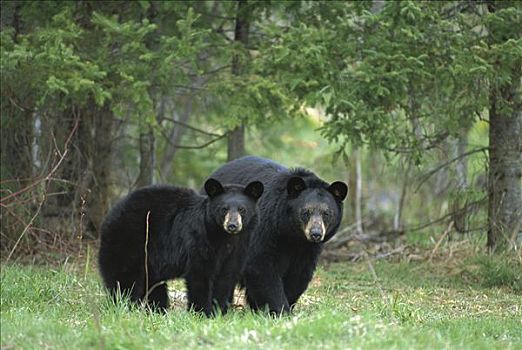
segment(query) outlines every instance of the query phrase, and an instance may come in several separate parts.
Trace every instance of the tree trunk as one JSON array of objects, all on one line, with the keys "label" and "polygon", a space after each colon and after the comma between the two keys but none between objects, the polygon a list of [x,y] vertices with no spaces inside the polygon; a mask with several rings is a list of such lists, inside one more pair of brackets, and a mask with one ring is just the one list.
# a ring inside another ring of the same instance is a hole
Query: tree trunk
[{"label": "tree trunk", "polygon": [[240,125],[242,126],[237,127],[230,132],[228,136],[228,147],[227,160],[230,161],[239,158],[245,154],[244,134],[245,130],[245,125]]},{"label": "tree trunk", "polygon": [[98,236],[101,223],[108,210],[110,195],[111,174],[113,141],[113,128],[114,120],[112,111],[110,109],[110,105],[105,105],[101,107],[95,107],[91,113],[94,113],[93,117],[94,125],[94,136],[92,142],[93,151],[92,158],[92,173],[93,179],[90,185],[91,193],[89,207],[88,205],[90,224]]},{"label": "tree trunk", "polygon": [[[513,246],[521,236],[522,204],[522,105],[520,93],[520,82],[521,78],[520,66],[512,71],[511,85],[500,88],[498,93],[492,92],[489,113],[490,122],[489,139],[489,156],[488,193],[489,200],[488,217],[488,238],[487,245],[492,250],[508,248],[508,243]],[[501,102],[503,108],[499,108]]]},{"label": "tree trunk", "polygon": [[138,177],[135,184],[136,188],[138,188],[150,185],[154,183],[155,157],[155,138],[154,133],[151,126],[145,126],[140,133],[139,139],[140,161],[140,169]]},{"label": "tree trunk", "polygon": [[406,160],[406,167],[405,172],[403,175],[403,182],[400,196],[397,205],[395,214],[394,219],[393,227],[395,231],[400,231],[403,227],[402,218],[405,200],[407,194],[407,190],[410,184],[409,183],[410,174],[413,163],[413,161],[409,156]]},{"label": "tree trunk", "polygon": [[354,208],[356,224],[356,230],[358,234],[363,234],[362,217],[362,173],[361,160],[360,149],[356,148],[354,151],[355,165],[355,208]]},{"label": "tree trunk", "polygon": [[[498,78],[490,82],[489,135],[488,211],[488,236],[487,245],[491,251],[502,250],[510,247],[515,248],[517,243],[522,240],[522,103],[521,85],[522,75],[522,67],[519,60],[499,62],[497,57],[498,66],[510,67],[510,79],[499,82]],[[503,34],[506,30],[492,20],[488,25],[490,50],[494,50],[493,46],[518,38],[519,32],[514,38]],[[492,1],[487,1],[487,10],[492,13],[504,6],[504,2]],[[517,32],[511,32],[510,36]]]},{"label": "tree trunk", "polygon": [[[247,0],[237,0],[237,10],[235,28],[234,41],[238,42],[245,50],[247,49],[249,33],[249,15],[247,5]],[[230,132],[228,136],[228,156],[227,154],[228,161],[241,157],[245,154],[245,144],[244,139],[245,129],[245,125],[241,124]],[[232,62],[232,74],[238,76],[243,74],[244,65],[241,61],[239,55],[235,55]]]},{"label": "tree trunk", "polygon": [[468,157],[461,156],[467,151],[468,142],[467,129],[462,130],[454,145],[454,158],[458,157],[455,167],[456,174],[457,180],[457,189],[462,190],[466,189],[468,186],[467,176],[468,172]]},{"label": "tree trunk", "polygon": [[457,232],[462,233],[468,232],[469,223],[468,220],[469,213],[468,202],[465,193],[468,187],[467,175],[468,173],[468,158],[461,155],[467,152],[468,138],[467,134],[469,129],[463,128],[460,132],[458,138],[454,139],[451,143],[453,158],[458,158],[455,164],[456,186],[456,192],[454,197],[452,200],[451,209],[453,213],[452,218],[454,222],[454,227]]},{"label": "tree trunk", "polygon": [[[71,219],[70,226],[72,235],[77,236],[76,224],[79,216],[86,212],[85,223],[89,231],[97,235],[101,223],[108,210],[110,191],[110,176],[112,165],[113,128],[114,118],[109,106],[97,106],[92,98],[82,107],[71,106],[60,115],[45,123],[45,141],[40,146],[42,156],[52,159],[52,154],[55,150],[55,143],[61,151],[65,142],[77,119],[79,119],[78,130],[73,136],[68,149],[68,153],[56,175],[64,181],[53,182],[50,191],[59,194],[49,198],[42,214],[48,218]],[[44,173],[49,172],[45,168]]]}]

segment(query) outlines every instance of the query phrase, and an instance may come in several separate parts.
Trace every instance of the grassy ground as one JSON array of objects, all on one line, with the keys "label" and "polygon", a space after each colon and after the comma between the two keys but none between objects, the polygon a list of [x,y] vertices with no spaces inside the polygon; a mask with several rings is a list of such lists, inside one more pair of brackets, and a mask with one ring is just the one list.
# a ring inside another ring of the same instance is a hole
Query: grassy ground
[{"label": "grassy ground", "polygon": [[177,308],[166,315],[149,314],[141,310],[113,304],[108,301],[95,270],[72,264],[52,268],[8,264],[1,267],[1,349],[77,349],[92,348],[115,349],[174,349],[197,348],[230,349],[316,349],[321,348],[344,349],[356,348],[373,349],[522,349],[522,266],[517,258],[503,257],[490,258],[484,255],[444,258],[442,250],[435,260],[389,262],[384,260],[338,263],[322,266],[312,284],[292,316],[276,319],[241,309],[214,319],[206,319]]}]

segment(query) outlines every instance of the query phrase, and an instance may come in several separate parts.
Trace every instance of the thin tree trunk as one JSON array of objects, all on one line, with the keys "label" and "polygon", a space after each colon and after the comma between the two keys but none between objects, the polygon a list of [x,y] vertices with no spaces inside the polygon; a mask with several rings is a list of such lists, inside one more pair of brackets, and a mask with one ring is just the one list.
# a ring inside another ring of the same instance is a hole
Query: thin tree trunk
[{"label": "thin tree trunk", "polygon": [[[235,27],[234,41],[239,42],[246,51],[248,43],[249,31],[250,22],[249,24],[249,14],[247,11],[247,0],[237,0],[237,11]],[[228,136],[228,156],[227,154],[228,161],[241,157],[245,154],[245,125],[241,124],[230,132]],[[239,55],[235,55],[232,62],[232,74],[238,76],[243,74],[244,65],[241,61]]]},{"label": "thin tree trunk", "polygon": [[94,134],[92,146],[94,151],[92,155],[92,173],[93,179],[90,188],[92,193],[90,202],[88,207],[90,222],[97,235],[99,233],[100,225],[108,210],[109,205],[111,177],[113,143],[112,134],[114,121],[113,114],[108,104],[103,106],[93,108]]},{"label": "thin tree trunk", "polygon": [[402,188],[399,200],[394,218],[394,230],[398,231],[402,229],[403,225],[402,220],[403,210],[409,184],[409,180],[411,169],[413,162],[409,156],[406,161],[407,163],[406,167],[406,171],[404,175]]},{"label": "thin tree trunk", "polygon": [[453,149],[453,158],[458,158],[455,164],[456,186],[456,194],[452,201],[452,206],[451,204],[453,215],[454,227],[457,232],[464,233],[468,231],[468,214],[467,205],[468,205],[465,194],[468,186],[467,175],[467,168],[468,158],[461,156],[466,152],[468,143],[467,140],[467,129],[462,129],[457,139],[453,140],[451,146]]},{"label": "thin tree trunk", "polygon": [[354,149],[355,165],[355,173],[356,177],[355,182],[355,209],[356,229],[357,233],[361,234],[363,233],[362,218],[362,176],[361,157],[359,148]]},{"label": "thin tree trunk", "polygon": [[145,126],[140,134],[139,139],[140,161],[140,169],[138,177],[135,184],[136,188],[138,188],[150,185],[154,183],[154,174],[156,157],[155,156],[155,138],[153,130],[151,126]]},{"label": "thin tree trunk", "polygon": [[349,189],[351,189],[350,194],[348,197],[349,202],[350,218],[353,223],[357,223],[356,208],[357,205],[356,200],[357,176],[357,168],[356,164],[355,149],[353,149],[350,159],[352,160],[349,166],[348,185]]},{"label": "thin tree trunk", "polygon": [[460,132],[460,134],[456,141],[455,149],[455,153],[454,158],[458,157],[456,163],[455,168],[457,179],[457,188],[460,190],[465,190],[468,186],[467,176],[468,174],[468,157],[461,156],[467,151],[468,142],[467,129]]},{"label": "thin tree trunk", "polygon": [[245,126],[241,125],[231,131],[228,136],[228,145],[227,160],[230,161],[239,158],[245,154],[245,145],[244,140]]}]

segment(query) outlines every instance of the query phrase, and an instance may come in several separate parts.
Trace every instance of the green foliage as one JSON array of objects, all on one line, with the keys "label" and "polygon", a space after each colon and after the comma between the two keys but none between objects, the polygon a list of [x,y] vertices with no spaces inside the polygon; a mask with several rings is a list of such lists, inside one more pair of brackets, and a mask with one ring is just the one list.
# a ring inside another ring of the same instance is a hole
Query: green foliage
[{"label": "green foliage", "polygon": [[[72,20],[70,9],[66,8],[61,12],[54,15],[48,27],[40,31],[18,36],[17,41],[13,40],[13,28],[2,30],[2,85],[9,93],[14,95],[28,107],[45,109],[54,106],[58,108],[65,108],[65,98],[76,101],[80,106],[86,99],[87,95],[93,94],[101,104],[110,95],[100,83],[106,76],[106,72],[97,65],[82,59],[76,47],[77,42],[84,39],[84,31]],[[35,106],[29,104],[34,100]]]},{"label": "green foliage", "polygon": [[[181,120],[187,99],[192,103],[187,123],[205,130],[207,134],[188,131],[176,143],[196,149],[178,149],[169,174],[156,170],[157,180],[199,188],[205,176],[226,160],[226,136],[204,148],[197,148],[242,123],[247,125],[247,151],[269,157],[290,166],[308,166],[328,180],[348,179],[351,147],[359,147],[363,156],[364,200],[379,190],[399,193],[405,170],[403,159],[391,156],[391,152],[406,153],[409,161],[428,164],[448,160],[445,139],[471,133],[470,145],[487,146],[487,111],[492,93],[499,93],[517,75],[511,74],[522,65],[522,44],[519,30],[521,3],[508,1],[492,4],[464,1],[448,2],[390,1],[384,3],[339,1],[299,2],[248,1],[244,10],[250,29],[248,46],[234,40],[238,2],[196,1],[163,1],[115,2],[83,1],[79,2],[2,2],[1,55],[2,127],[19,123],[23,111],[33,119],[27,125],[33,125],[37,117],[44,121],[42,130],[59,129],[71,118],[71,111],[80,111],[82,122],[89,123],[97,104],[111,110],[114,118],[111,190],[116,196],[127,192],[134,184],[140,161],[138,146],[140,134],[154,130],[156,163],[161,163],[173,146],[167,138],[182,127],[165,119]],[[447,198],[435,197],[429,187],[414,194],[408,191],[404,210],[406,221],[424,222],[444,215],[448,206]],[[470,156],[470,183],[485,172],[484,154]],[[479,198],[484,188],[471,188],[466,193],[470,201]],[[305,116],[308,107],[316,107],[327,118]],[[511,103],[499,102],[499,109],[514,108],[518,94]],[[233,62],[240,62],[241,75],[232,73]],[[388,166],[384,166],[380,151],[384,151]],[[74,144],[82,155],[89,152]],[[414,168],[410,180],[420,174]],[[332,158],[346,161],[333,165]],[[37,140],[41,153],[45,144]],[[82,158],[71,162],[90,163]],[[45,155],[37,160],[46,165]],[[79,178],[64,180],[82,183]]]},{"label": "green foliage", "polygon": [[265,48],[267,64],[278,81],[310,106],[323,105],[330,118],[321,131],[327,139],[344,143],[365,144],[391,151],[413,151],[417,161],[422,157],[424,149],[432,147],[448,135],[458,135],[462,127],[467,129],[489,104],[489,86],[505,83],[512,76],[511,71],[522,64],[520,34],[517,28],[520,21],[520,3],[503,2],[500,9],[492,13],[484,5],[470,4],[461,8],[462,3],[401,1],[385,3],[382,9],[373,11],[352,3],[314,3],[299,10],[300,21],[289,28],[270,27],[278,41]]}]

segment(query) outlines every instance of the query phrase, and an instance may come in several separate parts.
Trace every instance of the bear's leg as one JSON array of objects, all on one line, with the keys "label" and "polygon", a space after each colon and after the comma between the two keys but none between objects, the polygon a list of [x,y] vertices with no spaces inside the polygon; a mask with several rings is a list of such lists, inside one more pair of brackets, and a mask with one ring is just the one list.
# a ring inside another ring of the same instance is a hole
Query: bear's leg
[{"label": "bear's leg", "polygon": [[255,273],[247,272],[245,278],[247,300],[251,308],[255,310],[264,310],[268,308],[269,313],[278,315],[290,312],[290,310],[288,301],[284,292],[282,279],[274,271],[274,269],[264,268],[256,271]]},{"label": "bear's leg", "polygon": [[221,270],[221,273],[215,278],[212,294],[212,300],[214,308],[219,308],[222,314],[226,313],[229,306],[233,301],[234,288],[238,279],[239,269],[236,261],[232,260],[224,265]]},{"label": "bear's leg", "polygon": [[169,301],[167,285],[165,282],[159,284],[153,285],[150,288],[147,299],[147,302],[153,311],[165,313],[168,309],[169,305]]},{"label": "bear's leg", "polygon": [[302,271],[299,273],[288,273],[285,277],[283,282],[284,286],[284,291],[291,309],[295,306],[299,298],[306,290],[310,281],[312,280],[313,271]]},{"label": "bear's leg", "polygon": [[211,316],[212,312],[211,295],[211,278],[207,271],[199,270],[195,271],[192,271],[187,275],[186,280],[188,299],[188,309],[198,312],[203,312],[207,316]]},{"label": "bear's leg", "polygon": [[283,279],[284,289],[291,310],[295,305],[300,297],[306,290],[313,276],[313,274],[316,268],[319,251],[315,251],[298,257],[294,257],[293,261],[297,261],[300,262],[291,264]]},{"label": "bear's leg", "polygon": [[128,298],[133,302],[139,302],[139,301],[143,295],[143,289],[139,281],[144,281],[143,268],[134,260],[126,260],[121,257],[119,262],[116,256],[105,251],[109,248],[107,248],[102,252],[100,252],[100,269],[104,282],[115,302],[119,301],[123,298]]}]

